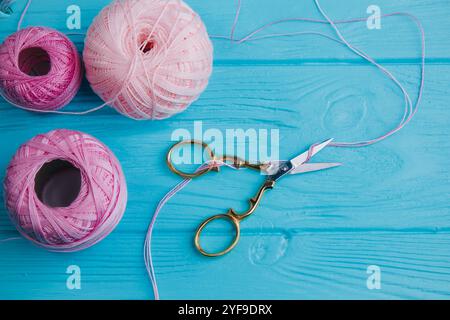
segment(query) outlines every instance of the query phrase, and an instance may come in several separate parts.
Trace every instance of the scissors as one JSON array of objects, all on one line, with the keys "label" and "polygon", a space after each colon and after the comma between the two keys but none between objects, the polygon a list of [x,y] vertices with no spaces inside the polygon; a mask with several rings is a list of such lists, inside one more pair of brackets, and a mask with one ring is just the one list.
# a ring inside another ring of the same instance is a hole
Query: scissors
[{"label": "scissors", "polygon": [[[288,161],[278,161],[252,164],[247,161],[235,156],[222,155],[218,157],[209,146],[205,142],[194,140],[183,140],[173,145],[168,151],[166,161],[169,168],[172,172],[186,179],[193,179],[201,176],[211,171],[219,171],[219,167],[213,163],[227,164],[237,169],[243,168],[247,168],[255,170],[267,176],[265,181],[254,197],[249,200],[250,204],[249,208],[246,212],[238,213],[234,209],[230,209],[224,214],[219,214],[212,216],[201,223],[196,231],[194,241],[195,246],[199,252],[205,256],[212,257],[222,256],[231,251],[238,243],[240,236],[240,223],[254,212],[258,206],[265,191],[273,188],[278,180],[287,175],[299,174],[323,170],[339,166],[342,163],[308,163],[311,158],[331,143],[333,138],[320,143],[312,145],[307,151]],[[202,232],[207,225],[218,219],[222,219],[229,220],[235,228],[235,235],[230,245],[224,250],[217,252],[208,252],[204,250],[200,243],[200,237]],[[193,173],[184,172],[176,168],[172,160],[172,155],[175,149],[179,148],[188,145],[196,145],[202,147],[209,160],[213,165],[207,165],[201,166],[198,170]]]}]

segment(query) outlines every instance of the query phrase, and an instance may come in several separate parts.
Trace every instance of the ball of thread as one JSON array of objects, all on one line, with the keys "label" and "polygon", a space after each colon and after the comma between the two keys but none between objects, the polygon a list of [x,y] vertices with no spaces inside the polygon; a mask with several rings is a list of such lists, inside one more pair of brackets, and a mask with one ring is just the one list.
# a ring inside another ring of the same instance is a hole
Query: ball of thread
[{"label": "ball of thread", "polygon": [[61,32],[45,27],[28,27],[9,36],[0,46],[0,92],[8,101],[17,106],[37,111],[48,110],[57,110],[68,104],[76,94],[80,86],[82,78],[81,59],[74,44]]},{"label": "ball of thread", "polygon": [[125,179],[120,164],[112,152],[102,143],[90,135],[80,132],[62,129],[36,136],[19,148],[8,166],[4,184],[6,206],[12,221],[23,236],[38,245],[52,251],[76,251],[90,247],[108,235],[120,221],[126,207],[127,191]]},{"label": "ball of thread", "polygon": [[205,90],[212,71],[213,51],[212,45],[202,20],[190,7],[180,0],[126,0],[113,2],[102,10],[92,23],[87,33],[83,55],[87,78],[95,92],[108,104],[124,115],[136,119],[163,119],[183,111]]}]

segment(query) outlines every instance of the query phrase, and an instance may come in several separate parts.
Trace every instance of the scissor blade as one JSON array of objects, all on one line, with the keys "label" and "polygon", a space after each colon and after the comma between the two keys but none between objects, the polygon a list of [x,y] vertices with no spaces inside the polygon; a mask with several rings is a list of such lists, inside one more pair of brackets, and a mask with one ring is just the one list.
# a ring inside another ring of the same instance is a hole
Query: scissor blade
[{"label": "scissor blade", "polygon": [[293,174],[299,174],[317,171],[328,169],[340,166],[343,165],[340,163],[305,163],[295,168],[288,173]]},{"label": "scissor blade", "polygon": [[[293,165],[294,169],[300,166],[305,163],[305,162],[308,158],[308,150],[291,160],[291,162]],[[329,139],[313,147],[311,151],[311,157],[312,157],[323,149],[330,144],[333,140],[334,139]]]}]

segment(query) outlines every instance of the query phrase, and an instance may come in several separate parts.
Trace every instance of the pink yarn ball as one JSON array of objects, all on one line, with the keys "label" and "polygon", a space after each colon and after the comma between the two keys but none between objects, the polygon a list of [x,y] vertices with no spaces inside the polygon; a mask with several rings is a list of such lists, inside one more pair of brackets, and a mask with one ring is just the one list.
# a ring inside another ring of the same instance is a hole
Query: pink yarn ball
[{"label": "pink yarn ball", "polygon": [[9,36],[0,46],[0,92],[8,101],[17,106],[33,110],[57,110],[68,104],[76,94],[80,86],[82,78],[81,61],[75,46],[65,35],[55,30],[44,27],[28,27]]},{"label": "pink yarn ball", "polygon": [[127,193],[126,183],[120,164],[112,152],[103,144],[93,137],[84,133],[64,129],[60,129],[36,136],[20,147],[8,166],[4,184],[6,205],[11,219],[21,234],[38,245],[53,251],[77,251],[93,245],[108,235],[120,221],[126,207]]},{"label": "pink yarn ball", "polygon": [[184,111],[205,89],[212,71],[213,53],[212,45],[202,20],[190,7],[180,0],[126,0],[113,2],[102,10],[91,25],[87,34],[83,56],[87,77],[94,91],[106,102],[122,114],[135,119],[163,119]]}]

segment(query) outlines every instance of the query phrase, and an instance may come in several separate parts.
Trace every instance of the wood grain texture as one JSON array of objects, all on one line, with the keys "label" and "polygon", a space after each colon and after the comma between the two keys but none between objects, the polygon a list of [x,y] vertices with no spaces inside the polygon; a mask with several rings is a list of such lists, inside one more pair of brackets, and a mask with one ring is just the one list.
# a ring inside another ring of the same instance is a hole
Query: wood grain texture
[{"label": "wood grain texture", "polygon": [[[232,254],[219,259],[206,259],[195,252],[192,245],[193,233],[199,222],[211,214],[223,212],[230,207],[243,210],[262,178],[252,172],[225,170],[192,183],[165,207],[155,228],[154,247],[156,269],[162,299],[203,298],[369,299],[386,298],[450,298],[450,208],[448,203],[450,172],[448,162],[450,114],[448,110],[450,74],[449,6],[447,1],[379,1],[382,12],[407,11],[417,15],[425,26],[428,38],[427,83],[421,108],[413,122],[389,140],[364,149],[327,149],[317,160],[344,162],[343,168],[283,180],[265,196],[261,206],[253,216],[242,223],[242,240]],[[121,162],[128,181],[129,201],[123,220],[111,235],[93,248],[74,254],[50,253],[35,247],[23,239],[0,244],[0,299],[46,298],[77,298],[148,299],[153,297],[143,264],[142,249],[145,231],[156,203],[179,179],[165,167],[164,158],[174,130],[184,128],[193,131],[193,121],[202,120],[204,129],[215,128],[224,132],[229,128],[279,129],[280,135],[280,157],[287,159],[312,143],[332,136],[341,141],[375,137],[395,125],[402,113],[402,98],[398,90],[376,70],[335,44],[311,36],[263,41],[237,46],[215,40],[215,69],[208,89],[188,111],[168,120],[157,122],[135,122],[106,109],[84,117],[34,114],[17,110],[0,99],[0,179],[17,147],[36,134],[58,128],[69,128],[84,131],[97,137],[112,149]],[[417,93],[419,42],[416,26],[402,18],[383,19],[382,30],[367,30],[364,23],[343,27],[344,34],[354,43],[385,63],[415,97]],[[279,0],[243,0],[243,14],[238,30],[239,35],[245,34],[264,22],[292,16],[319,17],[312,1]],[[24,25],[43,23],[65,32],[66,6],[75,3],[81,6],[83,31],[108,0],[88,1],[45,0],[33,3]],[[234,2],[190,0],[189,4],[203,17],[211,34],[228,34],[234,11]],[[323,8],[335,19],[366,16],[366,7],[373,2],[351,0],[341,4],[328,0],[322,0]],[[100,101],[85,82],[68,110],[81,110],[98,105]],[[66,267],[72,264],[80,265],[82,273],[82,290],[66,289]],[[366,267],[378,264],[382,271],[382,290],[367,290]],[[0,239],[18,236],[3,207],[0,211]],[[0,40],[14,31],[18,13],[12,17],[0,20]],[[291,24],[284,30],[329,30],[326,26]],[[217,227],[209,235],[219,240],[225,237],[225,228]],[[81,50],[82,37],[72,36]],[[24,5],[24,1],[17,1],[16,12]]]}]

